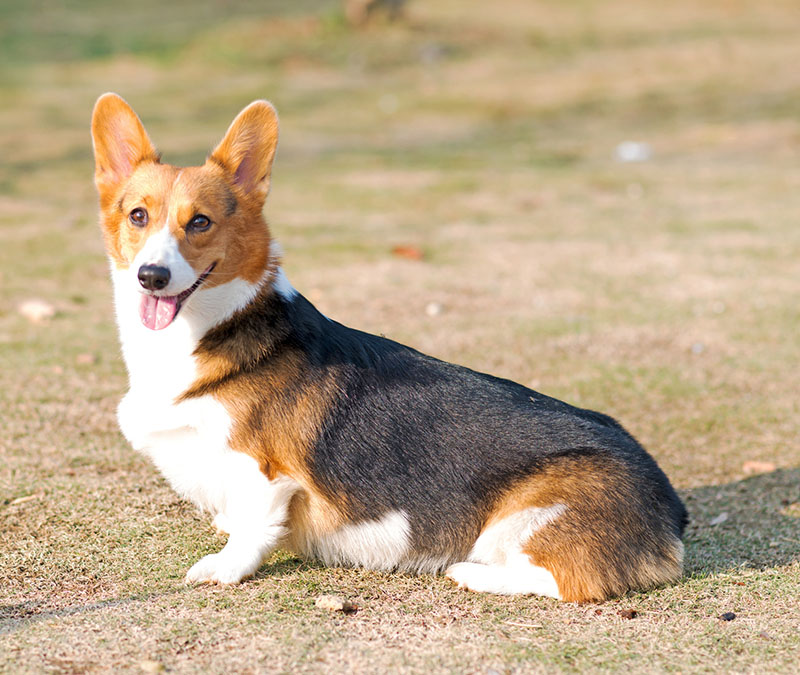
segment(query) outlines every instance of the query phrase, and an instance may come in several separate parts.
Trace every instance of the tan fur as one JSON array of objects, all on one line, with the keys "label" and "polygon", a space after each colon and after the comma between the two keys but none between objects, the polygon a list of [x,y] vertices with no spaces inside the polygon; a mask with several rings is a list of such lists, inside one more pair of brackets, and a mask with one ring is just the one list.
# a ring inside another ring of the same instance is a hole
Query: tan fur
[{"label": "tan fur", "polygon": [[563,600],[574,602],[602,601],[634,589],[644,590],[678,579],[682,571],[683,545],[667,527],[667,519],[658,513],[659,504],[641,504],[646,497],[638,493],[637,485],[641,482],[629,473],[622,463],[606,457],[562,457],[510,490],[497,502],[486,527],[526,508],[564,504],[568,508],[564,514],[534,533],[523,549],[533,564],[547,569],[556,580]]},{"label": "tan fur", "polygon": [[[98,100],[93,114],[92,127],[96,160],[95,178],[100,196],[101,224],[109,254],[117,268],[127,268],[152,232],[167,226],[178,241],[181,254],[199,275],[213,263],[216,269],[204,284],[209,288],[238,277],[254,284],[265,273],[270,259],[270,234],[261,212],[268,192],[271,167],[277,145],[277,117],[269,103],[259,101],[248,106],[234,121],[223,139],[203,166],[181,169],[161,162],[138,117],[121,98],[108,93]],[[207,216],[212,224],[207,232],[186,231],[188,222],[198,214]],[[150,220],[146,227],[136,227],[129,222],[129,214],[136,208],[146,208]]]},{"label": "tan fur", "polygon": [[248,373],[241,372],[241,364],[221,357],[209,358],[201,351],[198,355],[199,375],[194,387],[184,394],[188,399],[207,389],[223,404],[234,421],[229,441],[231,448],[255,458],[262,472],[271,480],[282,474],[296,480],[303,488],[291,502],[289,518],[292,534],[302,541],[308,531],[318,535],[332,531],[343,522],[348,500],[346,495],[337,495],[336,505],[320,492],[307,464],[308,450],[318,437],[322,425],[338,392],[335,373],[329,373],[324,381],[317,381],[304,370],[308,367],[299,354],[287,355],[266,367]]},{"label": "tan fur", "polygon": [[[96,160],[95,178],[100,195],[101,222],[110,258],[119,269],[128,268],[151,234],[166,227],[178,243],[180,253],[198,275],[214,266],[204,285],[208,288],[239,278],[254,284],[277,269],[269,232],[261,212],[270,187],[270,172],[277,144],[277,116],[268,102],[256,101],[239,114],[204,165],[182,169],[162,163],[136,114],[116,95],[105,95],[96,102],[92,123]],[[268,479],[287,475],[302,486],[289,503],[289,545],[303,550],[303,543],[319,539],[344,524],[358,495],[325,494],[309,465],[309,453],[338,402],[341,372],[333,365],[320,372],[292,342],[290,328],[258,331],[258,323],[238,324],[234,313],[223,328],[214,327],[205,334],[194,352],[198,376],[179,400],[211,395],[225,407],[232,420],[228,443],[233,450],[252,456]],[[554,576],[563,600],[582,602],[607,599],[633,589],[644,589],[676,579],[682,571],[682,545],[670,529],[668,513],[646,493],[648,485],[623,462],[603,455],[577,455],[549,460],[534,476],[521,480],[491,505],[481,503],[471,526],[475,530],[487,509],[492,510],[485,527],[527,508],[565,504],[567,511],[535,532],[522,547],[532,564],[546,569]],[[148,223],[143,228],[130,223],[130,213],[136,209],[147,209]],[[208,231],[194,231],[188,224],[200,213],[211,221]],[[263,303],[280,299],[267,283],[256,298]],[[215,329],[223,332],[218,350],[203,347]],[[250,320],[265,306],[254,303]],[[278,344],[281,357],[269,358]],[[272,315],[265,311],[260,316],[272,322]],[[468,542],[459,540],[454,546],[469,546]]]},{"label": "tan fur", "polygon": [[[204,285],[207,289],[237,277],[256,284],[265,274],[275,273],[278,261],[272,254],[270,234],[261,212],[269,190],[270,172],[277,145],[278,125],[274,108],[261,100],[242,110],[203,166],[183,168],[162,164],[137,115],[119,96],[109,94],[97,100],[92,123],[96,156],[96,180],[101,199],[102,225],[109,253],[117,268],[127,268],[152,233],[166,226],[178,242],[180,253],[199,275],[213,263],[217,264]],[[256,459],[263,473],[271,480],[280,474],[292,477],[306,488],[304,496],[292,502],[291,515],[301,529],[332,529],[340,520],[332,506],[314,487],[305,461],[308,447],[316,437],[335,387],[332,376],[319,388],[303,384],[302,359],[287,357],[270,370],[244,374],[233,356],[198,353],[198,377],[183,399],[212,392],[234,419],[229,446]],[[186,231],[186,224],[198,213],[207,216],[213,225],[205,232]],[[128,215],[136,208],[146,208],[150,220],[145,228],[130,224]],[[259,425],[254,428],[251,413],[260,409]]]}]

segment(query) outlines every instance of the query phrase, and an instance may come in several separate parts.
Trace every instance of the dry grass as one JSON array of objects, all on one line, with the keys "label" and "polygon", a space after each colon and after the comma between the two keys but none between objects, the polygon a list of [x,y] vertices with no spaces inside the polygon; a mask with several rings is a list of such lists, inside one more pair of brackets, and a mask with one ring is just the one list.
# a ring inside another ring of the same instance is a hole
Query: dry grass
[{"label": "dry grass", "polygon": [[[0,318],[0,672],[136,671],[148,659],[180,672],[534,672],[568,671],[793,672],[800,643],[800,410],[797,393],[800,274],[800,122],[800,27],[793,2],[557,2],[509,0],[487,6],[450,0],[412,3],[409,23],[349,32],[331,4],[307,2],[290,15],[239,1],[194,12],[182,1],[160,19],[156,2],[138,3],[123,40],[107,40],[123,24],[103,10],[62,10],[42,24],[38,3],[2,8],[4,57],[0,61]],[[456,591],[441,579],[325,569],[278,553],[254,580],[234,589],[183,587],[181,579],[190,563],[224,543],[121,439],[113,411],[125,387],[96,215],[87,124],[92,102],[104,90],[116,90],[133,102],[168,161],[199,162],[239,108],[257,96],[272,98],[281,113],[283,134],[267,216],[285,249],[288,275],[325,313],[351,325],[392,336],[437,356],[519,380],[555,396],[614,414],[649,447],[686,498],[693,520],[687,538],[687,577],[676,586],[595,606],[562,605],[545,599],[484,597]],[[58,310],[50,321],[33,325],[16,312],[20,301],[43,297]],[[616,162],[614,148],[623,140],[646,140],[654,153],[646,163]],[[343,594],[362,607],[353,615],[330,614],[313,607],[319,593]],[[394,257],[396,244],[424,250],[423,262]],[[750,476],[744,464],[756,459],[776,467]]]}]

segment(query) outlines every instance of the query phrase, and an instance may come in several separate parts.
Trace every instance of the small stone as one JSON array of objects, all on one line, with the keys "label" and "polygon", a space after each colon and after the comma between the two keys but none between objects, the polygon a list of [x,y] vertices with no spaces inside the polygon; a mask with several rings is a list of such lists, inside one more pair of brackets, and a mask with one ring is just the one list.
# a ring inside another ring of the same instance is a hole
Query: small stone
[{"label": "small stone", "polygon": [[164,672],[165,668],[163,664],[157,661],[145,660],[138,663],[140,671],[147,673],[157,673]]},{"label": "small stone", "polygon": [[440,315],[443,311],[443,307],[440,303],[436,302],[431,302],[426,305],[425,310],[426,314],[431,317],[435,317]]},{"label": "small stone", "polygon": [[702,354],[706,349],[706,345],[701,342],[694,342],[691,347],[691,352],[696,355]]},{"label": "small stone", "polygon": [[55,315],[55,308],[52,304],[40,299],[31,299],[23,302],[18,306],[18,312],[33,323],[43,323]]},{"label": "small stone", "polygon": [[736,614],[732,612],[726,612],[718,616],[719,620],[725,621],[727,622],[732,621],[736,618]]},{"label": "small stone", "polygon": [[89,353],[81,353],[76,356],[76,363],[80,365],[92,365],[96,363],[97,359],[96,355]]},{"label": "small stone", "polygon": [[745,474],[752,474],[767,473],[775,471],[777,467],[774,463],[765,461],[757,461],[753,460],[744,462],[742,468]]},{"label": "small stone", "polygon": [[649,160],[652,156],[652,150],[650,145],[646,142],[630,141],[623,141],[616,146],[615,151],[615,156],[617,161],[625,163],[634,162],[643,162]]},{"label": "small stone", "polygon": [[331,611],[337,611],[345,613],[353,613],[359,608],[353,603],[339,596],[331,595],[320,595],[315,600],[315,605],[317,608],[324,609]]}]

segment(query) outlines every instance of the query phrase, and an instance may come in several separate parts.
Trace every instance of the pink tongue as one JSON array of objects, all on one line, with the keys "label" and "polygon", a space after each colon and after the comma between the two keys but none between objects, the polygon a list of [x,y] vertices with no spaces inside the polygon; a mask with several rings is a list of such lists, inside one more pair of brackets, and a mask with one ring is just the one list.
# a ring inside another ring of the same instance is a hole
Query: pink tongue
[{"label": "pink tongue", "polygon": [[152,330],[160,330],[167,327],[173,320],[178,311],[177,296],[161,296],[143,295],[139,309],[140,317],[144,326]]}]

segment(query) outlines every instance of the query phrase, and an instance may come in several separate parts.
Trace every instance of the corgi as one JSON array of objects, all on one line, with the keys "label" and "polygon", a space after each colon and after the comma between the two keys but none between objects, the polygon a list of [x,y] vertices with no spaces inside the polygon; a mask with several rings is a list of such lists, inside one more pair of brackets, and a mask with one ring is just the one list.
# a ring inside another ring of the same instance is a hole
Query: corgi
[{"label": "corgi", "polygon": [[267,101],[255,101],[241,111],[203,165],[183,168],[163,163],[133,109],[116,94],[103,94],[96,103],[91,124],[102,234],[110,263],[117,323],[130,388],[117,409],[120,429],[133,448],[147,455],[180,495],[209,513],[217,529],[229,536],[223,548],[190,567],[185,582],[235,584],[254,574],[278,546],[328,565],[444,574],[461,587],[478,592],[543,595],[571,602],[598,601],[675,581],[681,576],[686,510],[664,473],[634,438],[609,416],[572,406],[515,383],[432,358],[399,343],[355,330],[327,318],[294,289],[282,271],[279,250],[262,215],[278,139],[278,115]]}]

